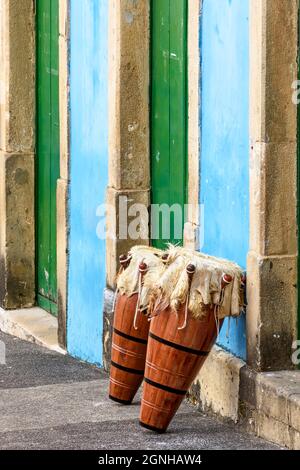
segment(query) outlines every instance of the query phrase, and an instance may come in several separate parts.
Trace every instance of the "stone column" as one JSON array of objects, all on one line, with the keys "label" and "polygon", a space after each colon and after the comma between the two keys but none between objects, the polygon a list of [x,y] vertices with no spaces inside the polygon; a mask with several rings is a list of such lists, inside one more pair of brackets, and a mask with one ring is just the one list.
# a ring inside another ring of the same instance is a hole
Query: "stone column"
[{"label": "stone column", "polygon": [[35,25],[34,4],[33,0],[0,0],[0,182],[0,306],[6,309],[10,309],[33,306],[35,299],[35,244],[34,211],[34,163],[35,141]]},{"label": "stone column", "polygon": [[296,337],[297,307],[297,222],[296,218],[297,198],[297,108],[292,101],[292,84],[297,79],[298,29],[298,1],[264,0],[250,0],[250,136],[251,140],[250,163],[250,250],[248,258],[248,291],[247,330],[248,364],[256,370],[263,371],[292,368],[291,358],[293,341]]},{"label": "stone column", "polygon": [[57,277],[58,299],[58,339],[61,347],[66,347],[67,298],[68,257],[68,235],[69,231],[68,210],[69,176],[70,142],[69,81],[70,17],[70,5],[69,0],[59,0],[59,100],[60,122],[60,177],[57,182]]},{"label": "stone column", "polygon": [[199,201],[200,179],[200,140],[201,136],[200,129],[200,115],[201,97],[200,74],[200,61],[201,55],[199,46],[200,44],[200,22],[202,6],[202,0],[189,0],[188,3],[188,202],[187,224],[185,225],[184,242],[185,246],[195,250],[199,249],[199,236],[200,222]]},{"label": "stone column", "polygon": [[120,197],[128,197],[128,207],[136,203],[141,204],[148,208],[149,202],[150,174],[149,153],[149,26],[150,20],[149,1],[117,0],[110,0],[109,5],[109,151],[109,186],[107,192],[107,202],[111,208],[107,221],[109,236],[107,240],[107,284],[110,288],[114,288],[118,265],[118,259],[120,254],[128,251],[134,244],[149,244],[148,236],[138,240],[120,239],[119,226],[120,215],[119,210]]}]

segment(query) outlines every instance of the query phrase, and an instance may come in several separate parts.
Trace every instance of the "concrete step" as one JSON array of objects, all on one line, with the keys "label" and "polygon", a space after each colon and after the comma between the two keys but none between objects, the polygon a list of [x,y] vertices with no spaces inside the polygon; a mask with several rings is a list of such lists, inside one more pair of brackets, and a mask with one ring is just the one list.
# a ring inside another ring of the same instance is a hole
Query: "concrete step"
[{"label": "concrete step", "polygon": [[249,430],[253,431],[257,435],[278,444],[283,445],[290,449],[300,450],[300,370],[288,371],[282,371],[259,373],[254,372],[247,367],[243,367],[240,372],[240,419],[245,423]]}]

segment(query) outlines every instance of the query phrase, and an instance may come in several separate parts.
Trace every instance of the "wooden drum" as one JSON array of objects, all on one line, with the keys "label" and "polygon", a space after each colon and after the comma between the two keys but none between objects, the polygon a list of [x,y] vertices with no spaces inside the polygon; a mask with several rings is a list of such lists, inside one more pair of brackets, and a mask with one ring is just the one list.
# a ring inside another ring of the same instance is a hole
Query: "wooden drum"
[{"label": "wooden drum", "polygon": [[[177,312],[169,307],[152,318],[150,327],[146,361],[145,375],[140,416],[140,425],[146,428],[161,433],[165,432],[182,401],[205,361],[216,339],[219,327],[223,323],[222,319],[218,325],[215,315],[214,306],[208,307],[206,315],[200,319],[195,319],[187,309],[187,305],[182,305]],[[189,265],[187,269],[192,275],[193,265]]]},{"label": "wooden drum", "polygon": [[118,296],[115,310],[112,341],[112,351],[110,375],[110,380],[109,397],[113,400],[123,404],[130,404],[134,397],[143,380],[146,354],[148,335],[150,323],[145,315],[140,312],[137,322],[138,329],[136,330],[133,326],[138,294],[134,294],[130,297],[124,294]]}]

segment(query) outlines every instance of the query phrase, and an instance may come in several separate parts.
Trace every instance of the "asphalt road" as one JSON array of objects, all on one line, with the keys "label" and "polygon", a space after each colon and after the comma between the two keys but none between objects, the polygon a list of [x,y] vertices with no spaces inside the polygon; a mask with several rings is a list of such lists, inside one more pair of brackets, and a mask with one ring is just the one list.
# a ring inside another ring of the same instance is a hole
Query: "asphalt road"
[{"label": "asphalt road", "polygon": [[122,406],[110,401],[107,396],[108,382],[107,374],[97,368],[30,343],[25,342],[11,336],[0,333],[0,341],[4,341],[6,353],[6,364],[0,366],[0,449],[72,449],[118,450],[130,449],[157,450],[247,449],[255,450],[278,449],[275,445],[245,433],[233,424],[225,424],[202,414],[189,404],[184,403],[175,417],[167,433],[159,435],[140,427],[138,423],[139,398],[130,406]]}]

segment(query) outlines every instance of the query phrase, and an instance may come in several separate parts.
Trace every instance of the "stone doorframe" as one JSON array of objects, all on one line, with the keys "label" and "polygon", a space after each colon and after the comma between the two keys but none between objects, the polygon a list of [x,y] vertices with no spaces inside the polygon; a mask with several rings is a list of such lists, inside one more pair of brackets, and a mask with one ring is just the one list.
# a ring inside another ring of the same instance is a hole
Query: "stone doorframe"
[{"label": "stone doorframe", "polygon": [[247,362],[254,370],[263,371],[294,368],[291,359],[293,342],[297,337],[297,261],[298,255],[297,222],[297,107],[292,101],[293,83],[297,80],[298,36],[298,1],[284,2],[280,0],[250,0],[250,248],[247,267],[248,278],[247,341]]},{"label": "stone doorframe", "polygon": [[[35,2],[31,0],[16,1],[12,0],[0,0],[0,179],[0,306],[4,309],[15,309],[34,307],[36,296],[35,269],[35,151],[36,144],[35,114],[35,97],[36,93],[35,80],[36,50],[35,33]],[[67,279],[67,236],[68,232],[67,201],[69,174],[68,164],[69,158],[68,86],[69,0],[60,0],[60,35],[59,39],[60,55],[60,137],[61,141],[60,164],[60,177],[57,188],[57,245],[58,267],[58,307],[59,341],[61,346],[65,347]]]}]

